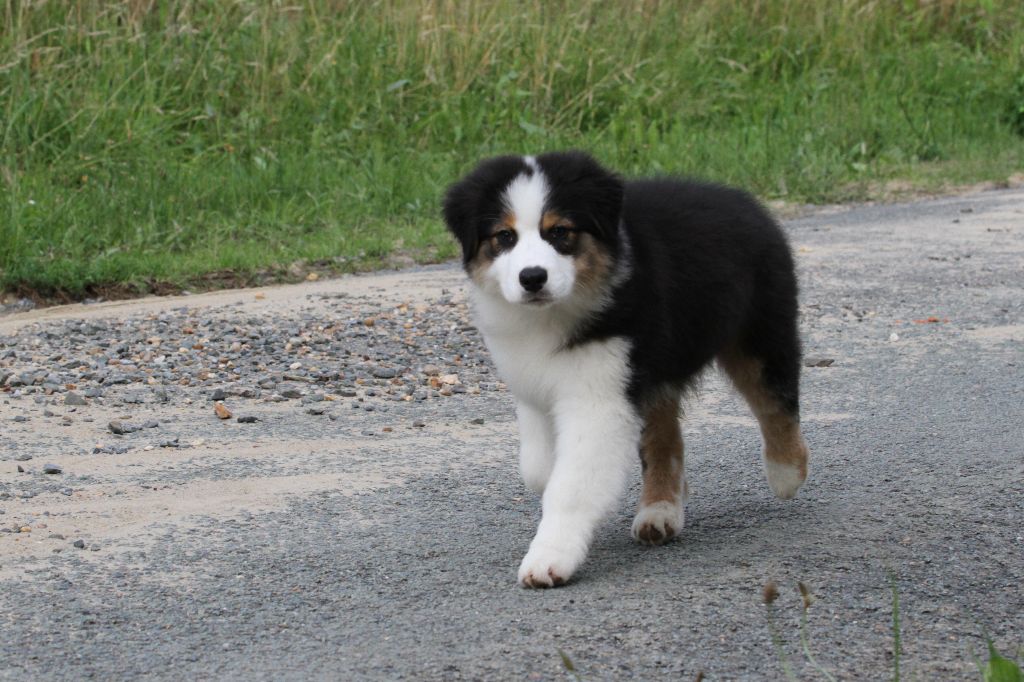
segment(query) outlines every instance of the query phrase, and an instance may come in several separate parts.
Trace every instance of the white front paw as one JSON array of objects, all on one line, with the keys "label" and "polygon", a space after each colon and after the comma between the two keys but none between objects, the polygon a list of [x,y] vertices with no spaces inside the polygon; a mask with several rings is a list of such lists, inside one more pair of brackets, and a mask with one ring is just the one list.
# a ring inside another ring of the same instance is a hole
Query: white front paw
[{"label": "white front paw", "polygon": [[672,538],[682,529],[684,519],[683,504],[666,501],[660,501],[640,508],[635,516],[632,526],[632,536],[639,542],[652,545],[658,545],[663,544]]},{"label": "white front paw", "polygon": [[538,546],[535,542],[522,561],[518,573],[518,580],[520,585],[531,588],[541,588],[556,587],[564,584],[568,581],[585,557],[585,551],[576,550],[566,547]]}]

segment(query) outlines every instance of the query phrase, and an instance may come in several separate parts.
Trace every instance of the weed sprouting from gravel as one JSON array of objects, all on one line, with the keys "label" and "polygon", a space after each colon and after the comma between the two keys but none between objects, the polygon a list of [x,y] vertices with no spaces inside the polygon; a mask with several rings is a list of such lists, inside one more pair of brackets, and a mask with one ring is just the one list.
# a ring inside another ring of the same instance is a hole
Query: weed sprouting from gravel
[{"label": "weed sprouting from gravel", "polygon": [[900,661],[902,649],[901,634],[899,611],[899,596],[895,572],[889,569],[889,578],[892,595],[892,623],[893,645],[893,678],[894,682],[899,682],[900,678]]},{"label": "weed sprouting from gravel", "polygon": [[836,678],[823,667],[816,659],[812,653],[808,643],[807,628],[807,614],[810,607],[814,600],[813,596],[809,589],[804,582],[798,582],[798,586],[802,599],[802,605],[800,631],[800,636],[801,644],[804,655],[808,661],[823,677],[831,682],[835,682]]},{"label": "weed sprouting from gravel", "polygon": [[573,661],[569,655],[564,652],[560,647],[557,651],[560,657],[564,669],[571,674],[573,678],[579,682],[582,678]]},{"label": "weed sprouting from gravel", "polygon": [[[989,658],[984,668],[979,665],[983,682],[1024,682],[1024,673],[1016,662],[1000,655],[990,638],[987,642]],[[1020,650],[1016,656],[1020,658]]]},{"label": "weed sprouting from gravel", "polygon": [[772,580],[765,584],[762,593],[762,599],[766,607],[766,615],[769,632],[773,646],[787,680],[793,681],[797,679],[794,673],[785,649],[785,642],[774,619],[774,604],[779,595],[777,586]]}]

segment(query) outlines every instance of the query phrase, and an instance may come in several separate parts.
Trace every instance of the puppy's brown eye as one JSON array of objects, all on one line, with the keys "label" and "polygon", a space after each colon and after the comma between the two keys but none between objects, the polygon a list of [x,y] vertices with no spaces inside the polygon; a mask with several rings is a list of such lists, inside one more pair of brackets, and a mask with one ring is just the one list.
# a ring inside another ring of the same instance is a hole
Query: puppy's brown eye
[{"label": "puppy's brown eye", "polygon": [[549,230],[549,235],[552,240],[559,241],[565,240],[569,235],[571,231],[571,228],[565,225],[556,225]]},{"label": "puppy's brown eye", "polygon": [[494,237],[500,247],[505,248],[509,248],[515,244],[516,240],[516,235],[513,231],[505,229],[498,232],[494,235]]}]

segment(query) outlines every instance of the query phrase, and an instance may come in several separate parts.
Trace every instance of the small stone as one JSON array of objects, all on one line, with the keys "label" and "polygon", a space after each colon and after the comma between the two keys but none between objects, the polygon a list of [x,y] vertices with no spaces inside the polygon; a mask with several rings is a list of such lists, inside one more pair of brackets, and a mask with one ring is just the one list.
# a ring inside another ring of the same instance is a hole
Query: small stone
[{"label": "small stone", "polygon": [[221,401],[225,400],[228,396],[226,392],[222,388],[218,388],[213,391],[210,397],[211,400],[216,401]]},{"label": "small stone", "polygon": [[159,447],[164,448],[176,448],[180,447],[179,438],[175,438],[173,439],[164,441],[159,444]]},{"label": "small stone", "polygon": [[126,435],[140,430],[142,427],[139,425],[129,423],[118,420],[109,422],[108,427],[111,432],[118,435]]},{"label": "small stone", "polygon": [[892,332],[889,337],[889,342],[894,342],[899,341],[900,337],[899,336],[896,332]]},{"label": "small stone", "polygon": [[244,416],[239,416],[236,421],[239,423],[243,423],[248,424],[255,423],[258,421],[257,417],[249,415]]},{"label": "small stone", "polygon": [[804,364],[808,367],[830,367],[836,361],[832,358],[821,358],[811,357],[805,359]]},{"label": "small stone", "polygon": [[225,407],[223,403],[217,402],[214,406],[214,410],[216,415],[219,419],[226,420],[232,418],[232,413]]},{"label": "small stone", "polygon": [[358,396],[357,392],[352,389],[339,389],[337,393],[340,397],[353,398]]},{"label": "small stone", "polygon": [[297,399],[302,397],[303,393],[299,389],[293,388],[289,388],[281,391],[280,395],[287,399]]},{"label": "small stone", "polygon": [[18,415],[13,418],[13,422],[19,423],[23,423],[29,421],[28,417],[22,415]]},{"label": "small stone", "polygon": [[80,549],[84,549],[85,547],[85,543],[83,540],[79,539],[72,543],[74,547]]},{"label": "small stone", "polygon": [[323,415],[326,411],[326,407],[315,406],[317,407],[311,407],[306,410],[307,414],[318,416]]},{"label": "small stone", "polygon": [[52,533],[48,535],[48,539],[64,540],[65,538],[62,534],[56,533]]},{"label": "small stone", "polygon": [[372,372],[375,377],[385,379],[393,378],[399,375],[400,371],[398,368],[390,367],[375,367]]},{"label": "small stone", "polygon": [[422,428],[426,426],[426,424],[424,420],[420,419],[417,419],[412,422],[412,426],[418,428]]},{"label": "small stone", "polygon": [[30,533],[32,530],[30,526],[24,526],[20,527],[19,532],[24,533]]},{"label": "small stone", "polygon": [[32,459],[32,456],[27,454],[22,454],[15,457],[15,461],[28,461]]},{"label": "small stone", "polygon": [[63,473],[62,468],[57,465],[53,464],[45,464],[43,468],[43,474],[59,474]]},{"label": "small stone", "polygon": [[483,425],[485,422],[484,418],[473,418],[470,423],[476,425]]},{"label": "small stone", "polygon": [[17,465],[17,472],[20,473],[25,473],[25,469],[20,465]]}]

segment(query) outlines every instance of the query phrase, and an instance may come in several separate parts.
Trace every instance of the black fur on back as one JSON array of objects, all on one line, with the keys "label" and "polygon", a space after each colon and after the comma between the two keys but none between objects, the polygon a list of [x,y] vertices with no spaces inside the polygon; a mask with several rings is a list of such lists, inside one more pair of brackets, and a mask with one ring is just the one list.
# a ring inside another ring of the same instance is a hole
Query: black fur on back
[{"label": "black fur on back", "polygon": [[573,343],[622,335],[633,340],[631,396],[640,402],[653,398],[662,387],[685,388],[718,353],[733,348],[764,363],[764,380],[792,414],[797,412],[800,351],[797,327],[797,287],[792,256],[783,232],[757,201],[743,191],[707,183],[666,178],[626,182],[622,217],[623,230],[631,245],[631,277],[614,292],[612,305],[578,331]]}]

